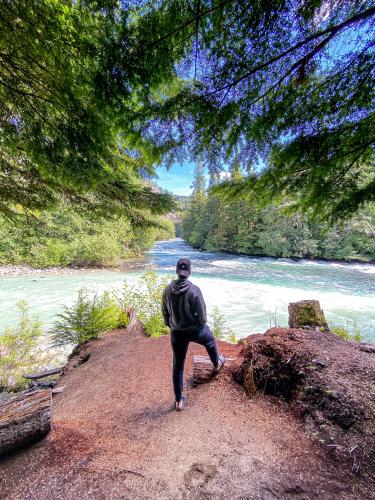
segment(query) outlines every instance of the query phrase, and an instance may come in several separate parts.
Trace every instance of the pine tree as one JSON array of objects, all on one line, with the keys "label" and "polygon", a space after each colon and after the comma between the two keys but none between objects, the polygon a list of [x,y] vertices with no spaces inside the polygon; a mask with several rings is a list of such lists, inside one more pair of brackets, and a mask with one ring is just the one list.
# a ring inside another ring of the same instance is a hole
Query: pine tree
[{"label": "pine tree", "polygon": [[199,161],[195,166],[192,186],[192,194],[190,198],[190,202],[189,207],[183,219],[182,228],[182,234],[192,246],[203,248],[204,247],[205,233],[205,228],[204,213],[207,201],[205,172],[204,165]]}]

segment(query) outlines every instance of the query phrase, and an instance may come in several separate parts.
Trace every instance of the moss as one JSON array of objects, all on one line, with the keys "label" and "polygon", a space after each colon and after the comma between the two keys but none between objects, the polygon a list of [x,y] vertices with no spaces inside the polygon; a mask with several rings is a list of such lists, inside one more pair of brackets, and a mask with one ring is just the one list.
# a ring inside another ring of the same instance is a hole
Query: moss
[{"label": "moss", "polygon": [[298,326],[317,325],[327,327],[327,324],[323,315],[319,313],[314,305],[310,303],[300,304],[298,308]]}]

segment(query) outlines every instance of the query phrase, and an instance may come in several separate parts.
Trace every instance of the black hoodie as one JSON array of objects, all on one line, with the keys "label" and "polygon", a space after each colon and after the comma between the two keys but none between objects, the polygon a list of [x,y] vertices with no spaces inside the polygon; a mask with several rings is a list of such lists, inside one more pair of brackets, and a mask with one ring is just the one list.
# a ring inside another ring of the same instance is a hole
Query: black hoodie
[{"label": "black hoodie", "polygon": [[165,324],[170,327],[172,331],[195,331],[205,325],[207,321],[205,304],[201,290],[187,279],[180,278],[171,282],[165,289],[163,294],[162,309]]}]

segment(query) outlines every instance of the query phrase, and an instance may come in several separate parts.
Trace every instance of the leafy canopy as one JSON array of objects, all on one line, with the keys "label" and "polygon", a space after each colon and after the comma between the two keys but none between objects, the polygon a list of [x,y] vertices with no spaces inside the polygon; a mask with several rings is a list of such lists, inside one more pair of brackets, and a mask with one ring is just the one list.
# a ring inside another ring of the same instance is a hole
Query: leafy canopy
[{"label": "leafy canopy", "polygon": [[0,0],[0,135],[0,211],[8,215],[16,207],[34,211],[51,206],[62,198],[89,211],[94,211],[107,216],[112,213],[127,214],[134,222],[144,222],[148,211],[159,213],[166,211],[171,205],[171,197],[157,193],[142,180],[154,175],[153,163],[160,161],[163,145],[144,135],[136,115],[145,86],[152,88],[160,82],[160,76],[153,71],[148,75],[143,57],[139,52],[134,25],[134,14],[116,1],[64,0],[41,0],[37,2],[25,2],[21,0]]},{"label": "leafy canopy", "polygon": [[335,218],[348,215],[375,197],[374,150],[374,27],[375,7],[372,1],[282,0],[170,0],[160,2],[144,16],[141,26],[144,38],[150,40],[146,46],[155,56],[172,57],[175,47],[183,48],[183,54],[175,63],[175,73],[186,82],[174,94],[154,103],[155,111],[161,117],[157,126],[169,128],[171,119],[174,124],[172,138],[181,145],[179,150],[204,160],[212,172],[217,172],[225,166],[238,164],[246,173],[246,177],[225,183],[225,193],[234,196],[248,192],[257,193],[262,200],[290,195],[297,206],[306,210],[311,208],[318,214]]},{"label": "leafy canopy", "polygon": [[372,0],[156,0],[125,2],[113,0],[42,0],[32,3],[19,0],[0,0],[0,130],[0,210],[6,213],[17,205],[33,210],[50,206],[62,197],[89,210],[106,214],[124,212],[134,221],[145,221],[145,211],[161,212],[170,206],[170,196],[153,192],[142,180],[153,176],[155,163],[163,161],[167,163],[188,157],[200,158],[215,176],[226,165],[236,166],[247,174],[226,183],[225,192],[229,195],[256,193],[263,202],[288,194],[298,207],[332,218],[348,215],[375,197],[374,152],[374,53],[373,24],[375,8]]},{"label": "leafy canopy", "polygon": [[106,220],[93,218],[84,214],[77,213],[68,206],[61,204],[54,209],[40,212],[37,217],[19,217],[7,218],[0,215],[0,265],[9,264],[25,264],[35,267],[66,266],[115,266],[120,264],[122,260],[132,257],[138,257],[151,248],[155,240],[172,238],[174,234],[173,224],[160,216],[153,216],[155,227],[132,226],[128,219],[122,216]]}]

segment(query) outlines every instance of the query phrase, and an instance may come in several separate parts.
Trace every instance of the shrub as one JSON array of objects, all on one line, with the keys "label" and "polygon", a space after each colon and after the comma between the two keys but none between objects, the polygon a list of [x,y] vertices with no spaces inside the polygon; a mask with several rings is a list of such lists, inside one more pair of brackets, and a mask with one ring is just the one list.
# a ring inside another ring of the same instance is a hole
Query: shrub
[{"label": "shrub", "polygon": [[214,307],[209,322],[214,337],[220,340],[224,339],[229,341],[233,343],[237,342],[235,334],[233,330],[227,326],[227,322],[226,321],[223,313],[221,313],[218,307]]},{"label": "shrub", "polygon": [[235,333],[232,329],[229,329],[229,332],[227,337],[226,340],[231,343],[236,344],[238,343],[238,340]]},{"label": "shrub", "polygon": [[76,264],[88,266],[112,266],[116,265],[120,262],[121,250],[121,245],[112,234],[96,234],[95,235],[82,237],[75,242],[75,246],[73,262]]},{"label": "shrub", "polygon": [[138,319],[142,322],[146,334],[150,336],[155,337],[169,333],[169,328],[165,325],[161,310],[162,297],[164,289],[170,280],[170,276],[160,277],[153,271],[148,271],[140,278],[139,282],[131,287],[125,281],[122,290],[117,293],[117,297],[123,308],[127,308],[131,307],[135,309]]},{"label": "shrub", "polygon": [[28,307],[26,301],[20,301],[17,305],[20,314],[20,318],[17,326],[13,327],[7,327],[2,335],[0,335],[0,391],[15,391],[23,389],[27,386],[28,381],[23,378],[23,374],[41,370],[47,366],[52,359],[49,354],[44,353],[40,347],[40,343],[43,333],[41,323],[37,317],[29,315]]},{"label": "shrub", "polygon": [[355,321],[346,320],[346,328],[338,325],[334,325],[330,327],[330,330],[336,335],[345,340],[352,341],[361,341],[365,340],[360,331]]},{"label": "shrub", "polygon": [[79,290],[76,302],[71,307],[65,306],[63,313],[59,314],[50,331],[51,343],[53,347],[57,347],[67,345],[79,345],[88,340],[96,338],[100,335],[114,328],[123,327],[127,325],[128,321],[126,312],[121,306],[113,293],[105,292],[103,294],[93,293],[86,289]]},{"label": "shrub", "polygon": [[66,266],[70,264],[72,257],[72,252],[69,244],[58,240],[54,240],[50,239],[43,244],[39,243],[31,246],[30,253],[29,264],[35,267]]}]

